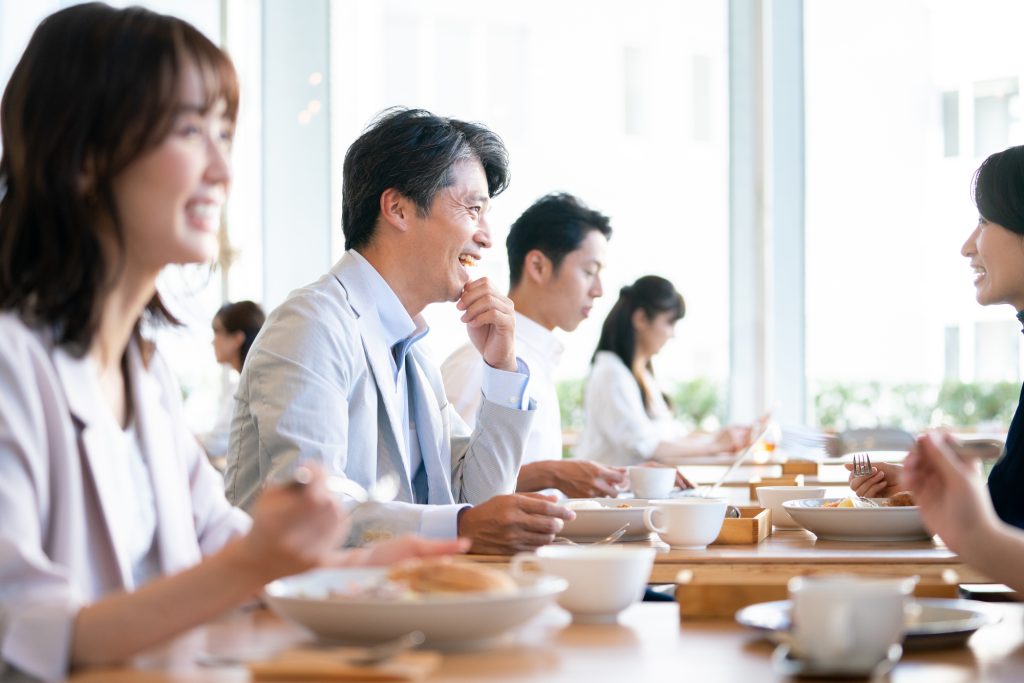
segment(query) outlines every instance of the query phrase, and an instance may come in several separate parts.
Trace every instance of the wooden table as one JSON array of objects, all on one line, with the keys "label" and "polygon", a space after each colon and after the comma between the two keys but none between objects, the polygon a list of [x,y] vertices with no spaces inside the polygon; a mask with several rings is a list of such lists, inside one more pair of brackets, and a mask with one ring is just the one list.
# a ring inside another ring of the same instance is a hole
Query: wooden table
[{"label": "wooden table", "polygon": [[[439,669],[425,683],[466,683],[472,681],[578,683],[641,681],[645,683],[678,682],[682,680],[726,682],[766,682],[788,680],[773,671],[770,659],[774,646],[730,620],[698,621],[680,620],[676,607],[668,603],[641,603],[626,610],[615,625],[571,625],[569,615],[554,605],[487,649],[446,653]],[[263,610],[234,614],[184,635],[169,646],[153,652],[123,668],[82,672],[71,679],[76,683],[241,683],[250,679],[244,668],[201,668],[194,663],[202,652],[228,657],[259,652],[268,657],[280,649],[311,640],[307,632]],[[897,683],[930,683],[958,681],[1016,683],[1024,679],[1024,608],[1018,605],[999,605],[1003,620],[976,633],[966,648],[906,653],[888,680]]]},{"label": "wooden table", "polygon": [[[799,575],[827,573],[847,573],[876,576],[919,576],[917,595],[931,597],[957,597],[959,583],[992,583],[988,577],[965,564],[939,540],[903,542],[852,542],[820,540],[805,530],[778,530],[757,545],[713,545],[704,550],[671,550],[657,539],[624,544],[653,546],[659,550],[649,580],[650,584],[677,584],[676,595],[686,615],[728,616],[744,605],[785,598],[789,579]],[[468,560],[504,566],[510,559],[504,556],[468,555]]]},{"label": "wooden table", "polygon": [[[937,538],[929,541],[891,542],[853,542],[820,540],[805,530],[777,530],[757,545],[713,545],[704,550],[673,550],[654,538],[620,545],[645,545],[659,549],[649,583],[674,583],[682,570],[725,577],[785,572],[792,576],[824,569],[829,571],[879,575],[914,574],[931,577],[951,576],[950,571],[955,572],[958,583],[988,583],[990,579],[966,565]],[[507,566],[510,557],[497,555],[467,555],[467,560]]]},{"label": "wooden table", "polygon": [[[692,457],[680,460],[675,466],[691,481],[699,485],[713,484],[722,476],[735,459],[735,454]],[[721,485],[726,489],[737,487],[746,488],[751,480],[778,477],[782,474],[784,458],[773,458],[760,461],[756,458],[738,467],[730,476],[729,480]],[[836,458],[827,458],[816,462],[818,466],[818,474],[804,476],[805,484],[841,488],[846,489],[850,471],[845,469],[844,464],[852,462],[852,454]],[[880,451],[871,453],[872,460],[876,462],[902,462],[907,453],[900,451]],[[828,495],[841,495],[841,493],[828,492]]]}]

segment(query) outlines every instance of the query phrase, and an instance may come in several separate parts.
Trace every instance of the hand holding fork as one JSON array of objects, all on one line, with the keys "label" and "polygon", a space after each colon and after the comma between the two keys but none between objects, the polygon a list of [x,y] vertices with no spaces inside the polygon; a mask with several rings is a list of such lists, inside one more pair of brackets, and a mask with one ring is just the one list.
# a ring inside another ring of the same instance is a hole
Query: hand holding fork
[{"label": "hand holding fork", "polygon": [[901,481],[902,465],[887,463],[880,463],[872,464],[868,453],[855,453],[853,457],[853,463],[845,465],[851,472],[849,483],[851,489],[855,495],[864,498],[871,498],[888,497],[904,489]]}]

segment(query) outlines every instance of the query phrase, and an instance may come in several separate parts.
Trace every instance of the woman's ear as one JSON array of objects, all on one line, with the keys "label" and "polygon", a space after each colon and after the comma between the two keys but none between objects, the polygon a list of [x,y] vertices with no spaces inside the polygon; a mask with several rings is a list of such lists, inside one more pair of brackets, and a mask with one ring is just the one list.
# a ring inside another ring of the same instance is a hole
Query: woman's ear
[{"label": "woman's ear", "polygon": [[236,349],[240,349],[244,343],[245,339],[245,333],[240,330],[230,334],[230,337],[233,345]]},{"label": "woman's ear", "polygon": [[643,309],[638,307],[633,313],[631,317],[631,321],[634,329],[641,330],[646,329],[649,325],[649,321]]}]

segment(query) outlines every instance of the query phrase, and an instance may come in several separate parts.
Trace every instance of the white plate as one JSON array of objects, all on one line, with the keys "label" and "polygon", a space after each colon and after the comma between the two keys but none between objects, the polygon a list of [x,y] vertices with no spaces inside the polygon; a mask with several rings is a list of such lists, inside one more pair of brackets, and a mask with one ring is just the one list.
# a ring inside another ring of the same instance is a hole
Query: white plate
[{"label": "white plate", "polygon": [[822,539],[852,541],[904,541],[930,539],[932,534],[924,529],[917,506],[897,507],[842,508],[821,507],[825,503],[843,499],[827,498],[823,499],[806,499],[786,501],[782,505],[796,523]]},{"label": "white plate", "polygon": [[[919,598],[914,601],[920,610],[909,609],[905,628],[903,645],[907,649],[920,649],[956,647],[964,645],[969,637],[981,627],[999,622],[1000,618],[988,605],[976,601],[949,599]],[[791,600],[782,600],[751,605],[736,612],[736,621],[745,626],[767,632],[770,637],[790,629]]]},{"label": "white plate", "polygon": [[[627,498],[592,498],[590,499],[569,499],[562,504],[583,501],[592,501],[601,505],[602,509],[575,509],[576,518],[565,523],[563,530],[559,535],[574,541],[591,541],[604,538],[626,524],[630,524],[621,540],[639,540],[648,538],[651,530],[643,524],[644,509],[650,506],[650,501],[645,499]],[[628,505],[623,509],[620,505]]]},{"label": "white plate", "polygon": [[279,614],[304,626],[324,638],[362,642],[373,642],[394,638],[414,630],[422,631],[428,643],[465,643],[492,638],[524,622],[542,609],[568,587],[565,579],[544,575],[514,577],[520,588],[514,593],[480,593],[429,595],[417,599],[368,597],[328,597],[332,591],[344,593],[356,586],[376,583],[388,570],[384,568],[343,568],[314,571],[274,581],[265,587],[265,597],[271,608]]}]

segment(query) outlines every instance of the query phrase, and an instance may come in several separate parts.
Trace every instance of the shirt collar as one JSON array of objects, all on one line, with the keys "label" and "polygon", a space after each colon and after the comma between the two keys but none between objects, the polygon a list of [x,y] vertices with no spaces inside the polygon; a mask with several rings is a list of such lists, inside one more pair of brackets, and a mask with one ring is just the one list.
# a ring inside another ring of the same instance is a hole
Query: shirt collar
[{"label": "shirt collar", "polygon": [[535,321],[516,311],[516,337],[526,345],[536,349],[542,357],[552,359],[554,365],[558,363],[564,351],[564,346],[553,332]]},{"label": "shirt collar", "polygon": [[386,342],[396,363],[396,373],[402,369],[405,357],[412,345],[426,335],[429,329],[422,316],[411,317],[387,282],[372,265],[360,254],[353,249],[348,251],[353,257],[357,274],[362,280],[376,308]]}]

